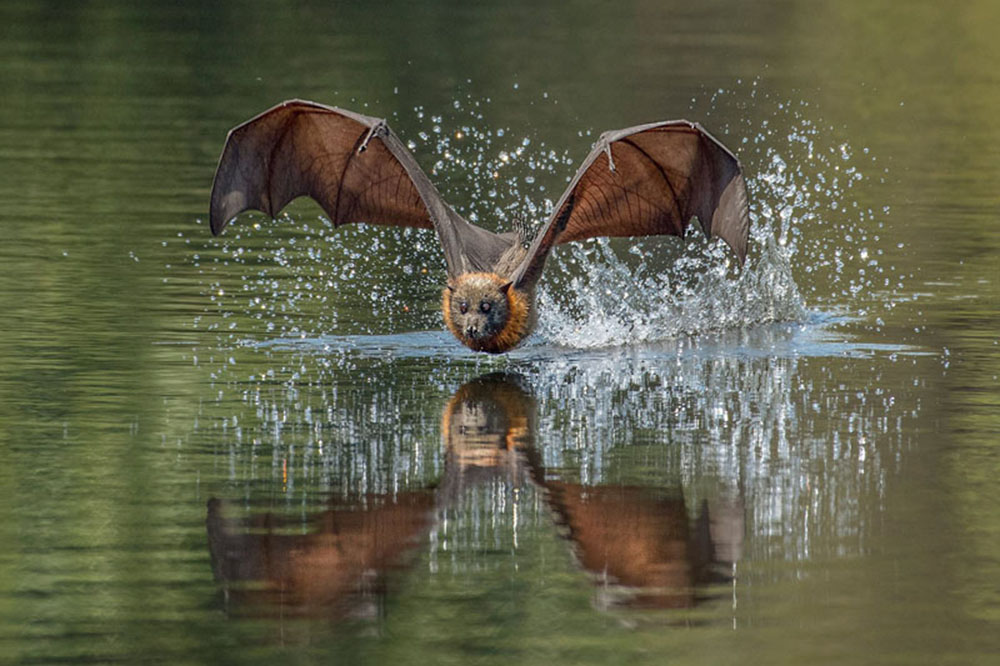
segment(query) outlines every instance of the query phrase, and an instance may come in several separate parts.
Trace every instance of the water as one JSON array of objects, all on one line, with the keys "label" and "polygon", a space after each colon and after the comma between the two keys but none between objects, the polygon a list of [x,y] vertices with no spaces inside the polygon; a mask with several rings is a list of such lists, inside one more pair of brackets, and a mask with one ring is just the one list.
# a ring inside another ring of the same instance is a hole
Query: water
[{"label": "water", "polygon": [[[463,4],[307,7],[141,7],[112,2],[66,7],[10,2],[0,8],[2,211],[0,361],[0,663],[330,663],[621,663],[994,663],[1000,650],[1000,497],[995,490],[1000,434],[1000,280],[995,167],[1000,148],[993,4],[792,3],[476,8]],[[206,223],[210,178],[227,129],[279,100],[300,96],[387,117],[453,204],[485,226],[509,228],[513,216],[537,224],[602,130],[673,116],[699,120],[738,154],[748,174],[753,233],[747,266],[739,270],[725,246],[700,237],[593,242],[559,249],[545,271],[539,332],[503,358],[473,354],[442,329],[438,308],[444,265],[432,233],[327,226],[314,204],[297,201],[277,224],[250,214],[213,240]]]}]

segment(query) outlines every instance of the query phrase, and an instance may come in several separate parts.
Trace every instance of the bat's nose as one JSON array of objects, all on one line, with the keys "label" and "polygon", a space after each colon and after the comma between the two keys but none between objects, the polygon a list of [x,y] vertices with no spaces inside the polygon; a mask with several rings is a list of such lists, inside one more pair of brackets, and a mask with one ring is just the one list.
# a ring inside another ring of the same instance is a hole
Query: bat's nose
[{"label": "bat's nose", "polygon": [[466,330],[466,336],[470,338],[475,338],[478,334],[478,328],[474,326],[468,326]]}]

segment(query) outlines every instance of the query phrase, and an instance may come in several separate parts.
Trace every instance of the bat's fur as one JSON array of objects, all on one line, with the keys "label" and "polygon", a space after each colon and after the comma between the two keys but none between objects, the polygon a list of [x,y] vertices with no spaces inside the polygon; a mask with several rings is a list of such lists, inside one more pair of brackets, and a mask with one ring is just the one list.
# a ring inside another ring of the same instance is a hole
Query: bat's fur
[{"label": "bat's fur", "polygon": [[[517,229],[518,241],[503,253],[490,272],[465,273],[450,282],[443,292],[442,309],[446,325],[459,341],[474,350],[492,353],[503,353],[519,345],[532,331],[537,321],[534,285],[527,289],[515,287],[510,277],[527,254],[527,244],[523,230]],[[464,303],[466,312],[462,312]]]},{"label": "bat's fur", "polygon": [[496,273],[468,273],[460,276],[443,290],[442,309],[446,325],[459,341],[474,350],[495,353],[505,352],[515,347],[531,332],[537,319],[533,290],[529,292],[514,288],[510,280],[506,280]]}]

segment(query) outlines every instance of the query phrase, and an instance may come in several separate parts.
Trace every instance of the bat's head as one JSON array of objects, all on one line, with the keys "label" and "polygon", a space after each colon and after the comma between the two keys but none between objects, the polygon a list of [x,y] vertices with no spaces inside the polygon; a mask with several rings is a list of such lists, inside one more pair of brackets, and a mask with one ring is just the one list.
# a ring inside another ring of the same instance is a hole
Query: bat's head
[{"label": "bat's head", "polygon": [[511,282],[493,273],[468,273],[460,276],[448,284],[443,295],[443,310],[446,323],[453,334],[465,345],[475,350],[497,353],[506,351],[517,345],[528,333],[528,314],[527,299],[513,288]]}]

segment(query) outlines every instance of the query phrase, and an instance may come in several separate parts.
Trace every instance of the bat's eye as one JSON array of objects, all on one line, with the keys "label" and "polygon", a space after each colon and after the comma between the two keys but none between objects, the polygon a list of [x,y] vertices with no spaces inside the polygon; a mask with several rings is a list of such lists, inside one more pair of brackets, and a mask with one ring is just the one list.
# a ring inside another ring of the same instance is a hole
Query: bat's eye
[{"label": "bat's eye", "polygon": [[480,309],[483,313],[487,313],[490,311],[491,307],[491,303],[487,301],[482,301],[480,304]]},{"label": "bat's eye", "polygon": [[461,301],[459,305],[460,312],[463,314],[466,314],[468,310],[468,303],[465,301]]}]

